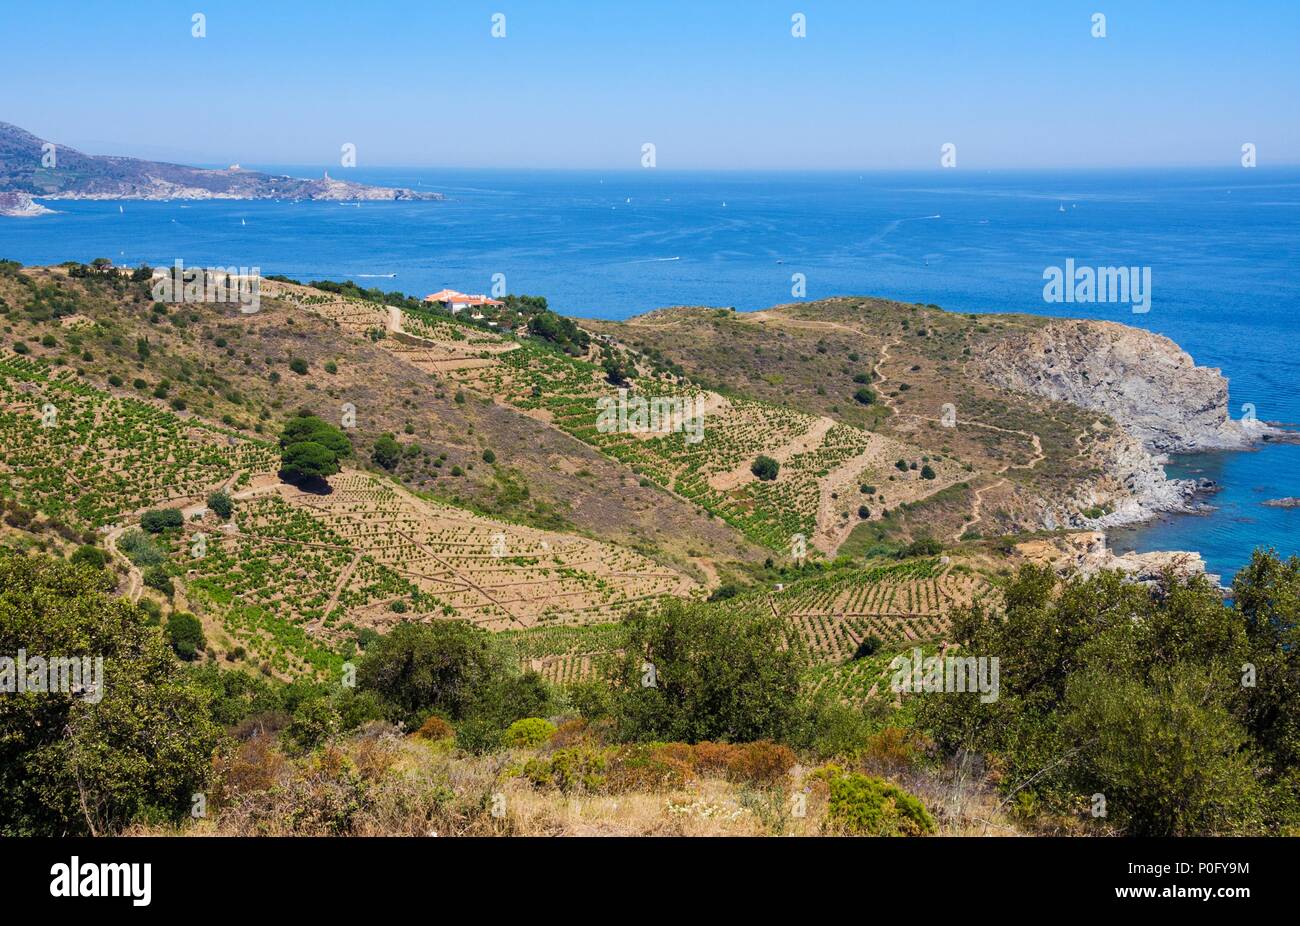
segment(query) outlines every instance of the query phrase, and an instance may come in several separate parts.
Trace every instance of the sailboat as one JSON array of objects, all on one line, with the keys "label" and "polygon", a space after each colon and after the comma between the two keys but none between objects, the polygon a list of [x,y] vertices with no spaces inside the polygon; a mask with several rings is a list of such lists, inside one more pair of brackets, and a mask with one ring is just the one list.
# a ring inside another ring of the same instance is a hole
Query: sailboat
[{"label": "sailboat", "polygon": [[119,214],[124,213],[124,211],[123,206],[119,205]]},{"label": "sailboat", "polygon": [[1058,208],[1059,212],[1063,213],[1066,211],[1064,205],[1060,204]]},{"label": "sailboat", "polygon": [[241,226],[246,226],[246,220],[242,218],[241,219]]}]

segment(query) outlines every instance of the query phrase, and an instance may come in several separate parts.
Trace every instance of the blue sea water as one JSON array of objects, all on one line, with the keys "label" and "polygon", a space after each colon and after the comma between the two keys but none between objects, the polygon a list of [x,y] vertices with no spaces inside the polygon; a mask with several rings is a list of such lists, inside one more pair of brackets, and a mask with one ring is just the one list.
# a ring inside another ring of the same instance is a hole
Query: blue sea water
[{"label": "blue sea water", "polygon": [[[512,292],[544,295],[563,314],[617,319],[674,304],[730,306],[749,311],[791,301],[792,274],[804,274],[808,300],[843,294],[872,294],[968,312],[1009,311],[1109,319],[1167,334],[1202,364],[1221,368],[1229,378],[1234,416],[1250,403],[1261,420],[1300,423],[1300,322],[1296,268],[1300,258],[1300,168],[1132,171],[837,173],[751,173],[382,169],[347,171],[348,179],[444,192],[447,202],[363,203],[359,206],[302,202],[56,202],[59,214],[35,219],[0,219],[0,256],[35,264],[104,256],[123,263],[247,266],[304,280],[353,278],[360,285],[421,295],[445,287],[486,293],[499,272]],[[1203,454],[1174,461],[1173,472],[1207,475],[1224,485],[1209,515],[1176,515],[1112,536],[1119,548],[1200,550],[1213,571],[1230,576],[1259,544],[1300,554],[1300,510],[1262,507],[1261,500],[1300,495],[1300,447],[1276,446],[1249,453]],[[1139,315],[1123,304],[1045,304],[1042,271],[1069,258],[1081,266],[1143,266],[1152,268],[1151,311]],[[280,167],[295,176],[319,176],[318,168]]]}]

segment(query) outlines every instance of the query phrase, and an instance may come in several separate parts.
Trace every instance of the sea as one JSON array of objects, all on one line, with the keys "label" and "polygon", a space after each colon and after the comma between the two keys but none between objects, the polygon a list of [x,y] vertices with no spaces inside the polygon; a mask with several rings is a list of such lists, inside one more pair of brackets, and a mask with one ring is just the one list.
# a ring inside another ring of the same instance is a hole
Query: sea
[{"label": "sea", "polygon": [[[509,292],[544,295],[557,312],[583,317],[621,319],[669,305],[729,306],[741,311],[838,295],[873,295],[965,312],[1017,312],[1114,320],[1170,336],[1200,364],[1219,368],[1229,379],[1232,414],[1293,426],[1300,425],[1300,167],[1059,171],[796,172],[546,171],[360,168],[331,172],[347,179],[444,193],[446,201],[342,204],[286,201],[50,202],[59,214],[29,219],[0,219],[0,257],[32,264],[107,257],[120,264],[254,267],[304,281],[351,279],[361,286],[421,296],[444,287],[485,294],[498,282]],[[1263,506],[1267,499],[1300,495],[1300,445],[1274,445],[1254,451],[1194,454],[1171,459],[1170,475],[1209,477],[1221,485],[1207,513],[1171,515],[1109,535],[1116,550],[1196,549],[1226,582],[1258,546],[1300,555],[1300,510]],[[1046,302],[1043,273],[1072,259],[1075,265],[1150,268],[1150,304]],[[305,177],[320,176],[323,167],[292,165],[255,168]]]}]

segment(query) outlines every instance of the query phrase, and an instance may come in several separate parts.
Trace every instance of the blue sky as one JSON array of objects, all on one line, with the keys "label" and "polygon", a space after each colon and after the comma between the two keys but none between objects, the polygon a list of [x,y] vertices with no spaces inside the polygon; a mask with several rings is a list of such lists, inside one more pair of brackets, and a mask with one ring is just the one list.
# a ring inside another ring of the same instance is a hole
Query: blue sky
[{"label": "blue sky", "polygon": [[[959,168],[1020,168],[1238,164],[1242,142],[1256,143],[1261,166],[1300,161],[1300,2],[1285,0],[1224,3],[1097,0],[939,0],[807,2],[676,0],[506,0],[439,2],[244,0],[133,1],[112,4],[47,0],[7,13],[6,59],[0,73],[0,119],[84,150],[199,163],[336,164],[343,142],[356,144],[360,166],[636,168],[645,142],[655,143],[660,169],[924,169],[937,167],[941,144],[956,143]],[[1106,14],[1107,37],[1090,36],[1092,13]],[[806,14],[807,38],[791,37],[791,15]],[[207,38],[191,37],[191,14],[206,15]],[[491,37],[492,15],[506,16],[506,38]]]}]

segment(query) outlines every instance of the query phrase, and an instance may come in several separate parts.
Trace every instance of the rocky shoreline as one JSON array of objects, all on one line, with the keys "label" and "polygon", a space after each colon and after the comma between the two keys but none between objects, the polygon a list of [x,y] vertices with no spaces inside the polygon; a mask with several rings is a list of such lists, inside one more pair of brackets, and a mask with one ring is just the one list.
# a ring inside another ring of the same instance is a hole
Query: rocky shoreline
[{"label": "rocky shoreline", "polygon": [[36,217],[44,215],[54,214],[55,211],[35,202],[31,196],[23,193],[7,192],[0,192],[0,216],[20,218]]},{"label": "rocky shoreline", "polygon": [[1117,554],[1110,548],[1106,535],[1100,531],[1077,531],[1054,537],[1021,542],[1015,546],[1016,553],[1030,562],[1049,565],[1061,575],[1075,575],[1085,578],[1104,570],[1124,573],[1133,581],[1155,589],[1164,587],[1168,575],[1183,581],[1203,575],[1220,590],[1224,590],[1220,576],[1208,573],[1202,555],[1193,551],[1159,551]]},{"label": "rocky shoreline", "polygon": [[[1229,415],[1228,382],[1219,369],[1199,366],[1172,340],[1148,331],[1106,321],[1058,320],[996,343],[978,360],[984,377],[997,385],[1103,413],[1114,421],[1121,434],[1113,435],[1100,462],[1104,475],[1079,497],[1052,501],[1043,526],[1087,531],[1102,538],[1100,547],[1092,546],[1093,559],[1103,556],[1105,530],[1148,521],[1161,514],[1209,512],[1214,507],[1204,499],[1221,489],[1212,479],[1170,479],[1164,470],[1171,453],[1250,450],[1265,442],[1297,442],[1300,434],[1251,419],[1234,419]],[[1199,554],[1174,551],[1141,557],[1180,557],[1179,562],[1200,563],[1198,572],[1205,572]],[[1111,568],[1142,568],[1142,560],[1132,560]],[[1276,500],[1281,508],[1300,499]],[[1086,513],[1097,509],[1105,512],[1092,518]]]}]

